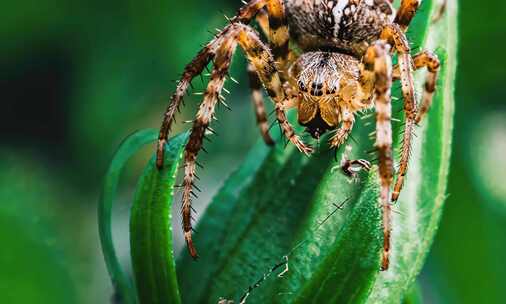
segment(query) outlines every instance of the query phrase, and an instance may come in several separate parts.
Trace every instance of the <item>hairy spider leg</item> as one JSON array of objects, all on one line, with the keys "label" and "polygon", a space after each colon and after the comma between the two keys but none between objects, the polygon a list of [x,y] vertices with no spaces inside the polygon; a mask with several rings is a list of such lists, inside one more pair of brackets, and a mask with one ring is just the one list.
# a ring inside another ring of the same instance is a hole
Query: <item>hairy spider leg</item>
[{"label": "hairy spider leg", "polygon": [[347,107],[342,107],[340,115],[341,115],[340,127],[335,131],[335,133],[330,140],[330,144],[331,148],[337,148],[347,140],[352,131],[354,125],[355,119],[354,115]]},{"label": "hairy spider leg", "polygon": [[[276,62],[281,80],[285,87],[285,94],[293,89],[285,78],[290,76],[286,73],[289,63],[288,56],[292,53],[289,48],[289,35],[287,22],[285,14],[284,6],[282,2],[274,2],[269,4],[258,12],[256,19],[257,22],[270,43],[275,62]],[[255,110],[257,120],[264,142],[268,145],[274,145],[274,142],[269,134],[269,127],[262,94],[262,85],[254,66],[248,63],[248,71],[250,87],[252,91],[252,100]]]},{"label": "hairy spider leg", "polygon": [[402,31],[406,31],[408,27],[416,13],[419,7],[421,1],[419,0],[402,0],[398,11],[396,16],[394,20],[394,23],[398,24],[402,30]]},{"label": "hairy spider leg", "polygon": [[272,53],[275,61],[278,65],[278,69],[284,71],[286,68],[289,49],[289,35],[288,24],[285,13],[283,1],[271,1],[266,5],[268,16],[269,24],[269,29],[267,36],[272,48]]},{"label": "hairy spider leg", "polygon": [[274,145],[275,143],[269,133],[269,125],[265,108],[262,92],[262,84],[253,65],[248,63],[248,69],[249,83],[251,90],[251,98],[255,111],[257,124],[260,130],[263,139],[266,144],[270,146]]},{"label": "hairy spider leg", "polygon": [[192,241],[192,196],[195,196],[194,189],[194,180],[196,177],[196,163],[197,155],[202,147],[203,139],[212,119],[214,118],[215,107],[217,103],[227,75],[233,53],[236,47],[236,41],[232,39],[226,39],[217,51],[214,61],[214,67],[211,73],[211,77],[204,95],[204,99],[200,106],[192,127],[190,136],[184,152],[184,174],[183,185],[182,206],[181,210],[184,235],[190,255],[194,258],[198,256]]},{"label": "hairy spider leg", "polygon": [[[421,53],[417,54],[413,57],[414,69],[417,70],[426,67],[428,71],[425,81],[422,101],[415,118],[414,122],[417,126],[428,112],[432,103],[433,97],[436,87],[437,80],[440,67],[440,61],[436,55],[428,51],[422,51]],[[396,202],[398,199],[403,187],[406,173],[407,173],[407,161],[403,162],[401,158],[401,161],[399,171],[392,195],[392,202]],[[396,80],[401,77],[401,70],[399,65],[395,65],[393,72],[393,79]],[[409,151],[407,156],[409,158]]]},{"label": "hairy spider leg", "polygon": [[398,54],[398,67],[400,76],[402,95],[403,95],[405,118],[403,129],[403,137],[400,160],[395,189],[400,190],[392,195],[392,203],[398,200],[399,193],[402,188],[408,168],[409,160],[411,152],[414,130],[416,125],[416,104],[413,75],[412,60],[410,53],[409,43],[404,33],[397,24],[393,24],[385,27],[381,34],[381,39],[393,45]]},{"label": "hairy spider leg", "polygon": [[184,155],[185,169],[183,184],[182,209],[183,225],[184,234],[190,255],[196,259],[198,255],[192,241],[192,201],[195,177],[197,155],[202,147],[204,136],[214,115],[215,107],[217,103],[237,44],[245,51],[247,59],[254,67],[261,81],[271,98],[275,102],[276,112],[276,117],[286,137],[302,152],[308,154],[313,151],[310,146],[306,146],[295,133],[293,128],[286,118],[284,107],[285,96],[277,69],[274,63],[274,58],[270,51],[262,42],[255,31],[250,27],[240,23],[232,24],[227,35],[223,37],[223,42],[217,50],[211,77],[198,112],[194,121],[189,140],[186,146]]},{"label": "hairy spider leg", "polygon": [[186,66],[182,75],[177,85],[175,93],[171,97],[169,104],[164,114],[163,121],[160,128],[157,149],[157,159],[156,164],[159,169],[163,166],[164,158],[164,148],[172,125],[174,121],[174,117],[180,106],[193,78],[201,74],[204,69],[215,56],[217,48],[221,45],[224,36],[226,36],[233,24],[240,23],[248,24],[265,5],[269,12],[278,17],[272,20],[277,20],[281,14],[276,11],[270,11],[282,7],[282,0],[252,0],[240,8],[235,16],[230,20],[231,24],[225,27],[213,40],[200,50],[196,57]]},{"label": "hairy spider leg", "polygon": [[375,100],[376,122],[376,141],[375,145],[378,153],[380,186],[380,203],[382,207],[383,237],[383,247],[381,269],[386,271],[389,266],[389,260],[391,244],[391,205],[389,200],[390,194],[390,187],[392,182],[393,176],[392,141],[391,114],[391,102],[392,68],[391,57],[389,54],[389,45],[382,41],[378,41],[373,45],[368,48],[364,57],[364,71],[369,74],[374,73],[374,88]]},{"label": "hairy spider leg", "polygon": [[[273,44],[273,55],[279,71],[280,77],[285,88],[285,93],[292,96],[296,96],[298,92],[297,82],[288,71],[291,64],[297,60],[298,56],[293,50],[289,48],[289,36],[283,36],[282,33],[288,33],[288,26],[286,22],[286,18],[278,18],[278,20],[270,18],[268,13],[265,9],[261,9],[256,17],[256,20],[260,27],[260,28],[271,44]],[[271,31],[270,24],[274,24],[275,22],[279,22],[280,19],[284,23],[277,30]]]},{"label": "hairy spider leg", "polygon": [[193,79],[197,75],[199,75],[208,64],[211,59],[215,56],[215,49],[214,44],[220,39],[216,38],[198,53],[196,57],[185,68],[181,78],[177,84],[176,90],[172,96],[169,104],[165,111],[158,138],[157,151],[156,164],[159,169],[163,167],[164,157],[164,148],[172,125],[174,121],[174,117],[177,111],[178,112],[184,96],[186,93]]},{"label": "hairy spider leg", "polygon": [[440,61],[437,55],[431,52],[427,51],[423,51],[413,57],[414,65],[415,69],[426,67],[428,71],[425,82],[424,87],[424,91],[421,103],[415,120],[416,124],[420,123],[428,112],[432,104],[434,92],[435,92],[440,66]]},{"label": "hairy spider leg", "polygon": [[259,77],[269,96],[274,102],[275,106],[276,118],[281,127],[283,133],[289,141],[297,147],[299,151],[307,155],[312,152],[312,148],[301,141],[299,136],[296,135],[294,129],[287,119],[285,113],[287,101],[287,96],[284,91],[278,70],[274,62],[273,56],[269,49],[260,39],[257,33],[251,28],[242,24],[237,24],[235,27],[238,33],[236,37],[240,45],[245,52],[249,62],[253,65]]}]

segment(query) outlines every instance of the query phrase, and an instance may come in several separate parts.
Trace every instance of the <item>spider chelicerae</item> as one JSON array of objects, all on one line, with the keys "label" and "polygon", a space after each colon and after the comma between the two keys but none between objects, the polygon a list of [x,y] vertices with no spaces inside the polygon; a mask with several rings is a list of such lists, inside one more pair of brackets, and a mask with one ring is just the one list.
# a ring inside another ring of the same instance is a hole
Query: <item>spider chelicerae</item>
[{"label": "spider chelicerae", "polygon": [[[327,131],[333,132],[329,142],[330,146],[336,148],[345,142],[352,130],[356,112],[371,108],[376,112],[376,147],[378,155],[380,187],[380,200],[383,211],[383,226],[384,240],[382,258],[382,271],[389,268],[391,221],[391,202],[398,200],[407,170],[414,127],[423,119],[431,104],[440,64],[437,56],[427,50],[412,56],[405,33],[420,4],[420,0],[402,0],[398,11],[392,7],[392,0],[251,0],[243,5],[227,26],[208,43],[186,67],[166,111],[159,135],[157,154],[157,167],[162,168],[164,148],[174,117],[193,78],[201,73],[212,60],[213,66],[208,85],[192,127],[190,136],[184,152],[184,173],[182,203],[183,231],[191,257],[198,257],[192,241],[191,207],[197,155],[201,149],[204,136],[214,116],[215,108],[220,99],[232,58],[237,46],[243,49],[249,62],[248,70],[257,120],[263,138],[268,145],[275,144],[270,135],[261,90],[263,86],[274,105],[276,119],[285,137],[303,153],[310,155],[314,149],[302,141],[286,117],[285,111],[291,108],[297,109],[298,121],[312,137],[318,138]],[[392,154],[391,99],[392,81],[400,80],[405,114],[403,142],[399,168],[393,191],[391,189],[394,174]],[[424,67],[428,70],[422,99],[419,106],[416,101],[412,71]],[[269,41],[263,43],[257,32],[249,24],[255,19]],[[301,49],[300,54],[295,53],[289,46],[290,39]],[[398,64],[392,67],[391,55],[397,52]]]}]

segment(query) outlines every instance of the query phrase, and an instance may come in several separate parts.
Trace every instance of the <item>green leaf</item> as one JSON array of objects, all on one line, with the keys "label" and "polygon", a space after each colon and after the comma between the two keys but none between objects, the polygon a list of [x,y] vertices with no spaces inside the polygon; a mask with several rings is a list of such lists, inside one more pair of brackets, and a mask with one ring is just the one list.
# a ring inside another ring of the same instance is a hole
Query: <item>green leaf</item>
[{"label": "green leaf", "polygon": [[[305,274],[299,273],[300,279],[295,276],[289,277],[283,283],[283,287],[290,288],[297,291],[296,295],[293,300],[294,303],[355,303],[360,302],[371,287],[378,273],[379,261],[379,253],[382,247],[382,239],[377,233],[381,228],[381,210],[375,206],[378,196],[377,181],[377,175],[374,171],[370,176],[357,202],[346,216],[346,220],[331,247],[328,248],[328,253],[314,270],[308,269],[313,274],[309,280],[304,279]],[[309,232],[307,246],[303,247],[305,251],[315,247],[326,248],[319,245],[318,241],[328,242],[317,235],[326,232],[307,229],[305,232]],[[300,259],[295,262],[291,268],[314,264],[311,260],[311,255],[301,255]]]},{"label": "green leaf", "polygon": [[422,290],[418,284],[419,283],[415,283],[406,293],[402,302],[404,304],[423,304]]},{"label": "green leaf", "polygon": [[121,173],[128,160],[139,151],[142,147],[156,139],[158,135],[158,130],[150,129],[152,130],[144,130],[136,132],[124,140],[116,152],[110,165],[106,175],[98,207],[98,217],[99,231],[102,250],[109,274],[116,293],[127,304],[136,304],[136,296],[132,281],[125,273],[122,269],[115,251],[112,236],[112,210]]},{"label": "green leaf", "polygon": [[[341,287],[341,293],[334,293],[336,300],[361,298],[358,290],[369,290],[378,272],[381,236],[378,232],[380,219],[375,197],[375,182],[369,182],[367,189],[361,184],[351,184],[344,175],[332,172],[335,164],[332,154],[323,146],[320,152],[307,158],[289,146],[285,150],[280,144],[267,155],[251,153],[245,163],[257,162],[261,164],[254,174],[253,182],[241,185],[240,194],[221,201],[222,191],[212,202],[196,230],[206,232],[196,234],[196,242],[200,248],[201,258],[198,262],[193,262],[184,253],[179,264],[178,271],[185,303],[205,302],[214,304],[220,297],[239,300],[244,290],[293,248],[300,244],[289,258],[290,270],[280,283],[275,285],[264,283],[249,300],[256,302],[302,302],[314,293],[325,299],[325,288],[320,294],[307,279],[313,272],[318,278],[317,282],[324,281],[334,287],[337,282]],[[372,144],[367,135],[371,129],[360,122],[354,137],[358,143],[353,143],[354,151],[372,150]],[[361,196],[361,200],[356,200],[337,214],[333,216],[318,230],[313,229],[336,208],[331,203],[339,203],[353,196]],[[343,271],[342,262],[355,270],[343,281],[338,273]],[[230,189],[229,185],[237,182],[233,175],[225,184],[224,189]],[[325,260],[319,252],[333,252]],[[370,180],[376,180],[375,175],[371,175]],[[328,272],[329,266],[336,270]],[[345,246],[351,250],[340,250]],[[260,150],[263,144],[254,149]],[[282,293],[283,297],[273,296]]]},{"label": "green leaf", "polygon": [[[195,242],[200,250],[201,259],[194,263],[184,251],[178,263],[178,274],[184,303],[216,303],[221,298],[239,300],[248,288],[259,282],[247,299],[252,303],[399,303],[415,280],[428,252],[440,218],[446,189],[446,179],[448,174],[453,120],[453,95],[456,61],[456,1],[449,1],[447,13],[437,24],[431,24],[431,19],[438,7],[428,0],[424,0],[411,28],[410,41],[427,49],[436,49],[442,60],[442,68],[433,107],[426,120],[417,131],[406,185],[394,212],[392,261],[389,271],[379,273],[379,258],[382,238],[380,212],[377,204],[375,175],[372,171],[365,184],[350,184],[344,176],[332,169],[338,164],[324,147],[308,159],[289,146],[285,149],[279,144],[267,154],[261,144],[251,152],[243,166],[229,178],[222,189],[212,201],[197,227]],[[363,158],[374,146],[367,134],[374,129],[365,122],[358,122],[353,133],[353,158]],[[289,270],[282,279],[264,275],[287,254]],[[344,209],[329,218],[322,226],[318,225],[335,209],[333,205],[344,201],[351,198]],[[417,88],[422,88],[423,73],[417,73]],[[395,147],[400,147],[398,135]],[[342,148],[337,155],[338,160],[342,153]]]},{"label": "green leaf", "polygon": [[174,258],[172,246],[171,211],[176,173],[183,149],[188,137],[188,133],[184,133],[171,139],[165,149],[165,166],[160,171],[156,166],[155,156],[150,160],[139,182],[131,212],[130,229],[130,237],[132,262],[138,294],[139,303],[144,304],[181,303],[176,275]]}]

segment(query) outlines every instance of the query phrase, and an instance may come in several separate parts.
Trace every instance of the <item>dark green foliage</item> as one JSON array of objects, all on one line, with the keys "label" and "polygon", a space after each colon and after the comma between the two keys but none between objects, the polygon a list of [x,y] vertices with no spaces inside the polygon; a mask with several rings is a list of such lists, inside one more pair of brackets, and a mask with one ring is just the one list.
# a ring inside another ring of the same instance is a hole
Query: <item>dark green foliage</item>
[{"label": "dark green foliage", "polygon": [[138,295],[140,303],[162,304],[167,303],[180,303],[179,291],[178,287],[172,246],[171,211],[173,196],[173,191],[166,191],[173,188],[177,169],[188,134],[186,133],[172,139],[167,147],[167,152],[165,156],[165,166],[161,171],[156,168],[154,156],[150,161],[139,183],[131,212],[130,229],[131,255]]}]

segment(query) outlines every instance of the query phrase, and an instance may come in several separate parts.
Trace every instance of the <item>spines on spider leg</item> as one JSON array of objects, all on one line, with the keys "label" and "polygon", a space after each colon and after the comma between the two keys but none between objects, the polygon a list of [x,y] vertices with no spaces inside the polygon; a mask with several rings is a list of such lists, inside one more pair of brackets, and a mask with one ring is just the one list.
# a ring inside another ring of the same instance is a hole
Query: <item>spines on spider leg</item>
[{"label": "spines on spider leg", "polygon": [[284,83],[291,78],[287,77],[288,73],[288,68],[290,60],[295,60],[289,57],[295,54],[289,50],[289,31],[283,2],[278,0],[272,0],[266,5],[266,9],[260,10],[256,17],[257,22],[265,35],[268,38],[275,62],[280,70],[280,79]]},{"label": "spines on spider leg", "polygon": [[222,42],[224,37],[228,35],[234,23],[249,23],[254,16],[266,5],[269,0],[252,0],[240,8],[235,17],[229,19],[230,24],[216,34],[215,38],[202,49],[192,61],[191,63],[186,66],[181,78],[166,110],[160,130],[157,148],[157,159],[156,164],[159,169],[163,166],[164,156],[164,147],[168,137],[169,132],[173,122],[174,116],[181,104],[182,98],[191,84],[192,79],[196,76],[200,74],[214,56],[216,50]]},{"label": "spines on spider leg", "polygon": [[165,112],[158,139],[157,156],[156,164],[159,169],[163,166],[164,156],[164,147],[176,113],[180,108],[183,98],[189,87],[193,78],[202,72],[214,55],[210,44],[202,49],[192,61],[192,62],[185,67],[183,74],[177,85],[176,91],[172,96],[169,104]]},{"label": "spines on spider leg", "polygon": [[238,11],[235,17],[230,19],[230,22],[233,23],[239,22],[240,23],[248,24],[251,20],[257,14],[259,10],[263,8],[270,0],[252,0],[246,3],[242,2],[245,4]]},{"label": "spines on spider leg", "polygon": [[391,237],[391,216],[390,193],[390,187],[392,182],[393,174],[392,141],[391,114],[391,97],[392,73],[391,60],[388,46],[380,41],[368,49],[364,59],[367,68],[374,67],[375,77],[375,93],[376,97],[375,101],[376,119],[376,141],[375,145],[378,153],[379,172],[380,182],[380,200],[383,210],[383,231],[384,239],[381,270],[387,270],[389,266],[389,258],[391,245],[390,241]]},{"label": "spines on spider leg", "polygon": [[[412,105],[407,105],[405,102],[406,120],[404,130],[402,150],[400,165],[396,183],[392,195],[392,200],[393,202],[397,201],[404,184],[405,178],[407,172],[409,159],[411,152],[412,138],[415,125],[421,121],[431,106],[437,80],[438,72],[440,66],[440,62],[436,55],[426,51],[424,51],[413,58],[414,65],[416,69],[424,67],[428,67],[428,72],[424,87],[424,94],[417,114],[415,109],[414,100]],[[402,66],[400,62],[399,66],[401,78],[402,80]]]},{"label": "spines on spider leg", "polygon": [[205,134],[214,115],[216,105],[219,100],[219,96],[224,84],[233,53],[236,47],[236,42],[232,38],[227,38],[217,52],[214,62],[214,68],[204,96],[204,99],[199,108],[198,112],[194,121],[190,136],[184,152],[185,172],[183,183],[182,208],[181,210],[183,222],[184,235],[190,255],[194,258],[198,256],[192,240],[192,197],[193,193],[196,167],[197,163],[197,156],[202,147]]},{"label": "spines on spider leg", "polygon": [[403,135],[403,139],[399,169],[397,173],[397,177],[391,199],[392,202],[396,202],[404,185],[405,177],[407,173],[409,160],[411,152],[412,138],[414,130],[416,114],[416,105],[414,89],[413,72],[412,74],[411,59],[409,53],[399,53],[399,64],[401,87],[404,104],[405,120],[403,128],[404,133]]},{"label": "spines on spider leg", "polygon": [[416,116],[416,99],[414,85],[412,63],[409,44],[404,34],[397,25],[389,25],[382,31],[381,38],[393,44],[398,54],[398,71],[401,83],[401,88],[403,97],[405,117],[403,140],[399,171],[398,170],[397,178],[391,198],[392,202],[397,201],[403,186],[408,167],[409,159],[411,151],[411,145]]},{"label": "spines on spider leg", "polygon": [[285,113],[284,104],[286,97],[274,59],[270,51],[262,42],[254,31],[248,26],[237,24],[236,27],[238,32],[237,39],[238,42],[244,50],[249,61],[254,67],[268,94],[275,103],[275,107],[276,117],[279,123],[283,133],[302,153],[309,154],[312,152],[312,148],[301,141],[300,137],[296,135],[292,126],[288,121]]},{"label": "spines on spider leg", "polygon": [[426,78],[424,87],[424,91],[421,104],[415,120],[416,124],[419,124],[425,116],[431,107],[438,77],[440,67],[440,63],[439,59],[436,54],[426,51],[425,51],[413,57],[415,68],[427,67],[428,71]]},{"label": "spines on spider leg", "polygon": [[298,148],[299,151],[307,155],[313,152],[312,147],[304,144],[298,135],[296,135],[295,131],[289,122],[287,118],[282,104],[275,104],[276,118],[282,131],[282,132],[287,139]]},{"label": "spines on spider leg", "polygon": [[401,148],[401,155],[399,164],[399,168],[394,188],[391,199],[392,202],[396,202],[398,199],[404,185],[405,177],[407,173],[411,152],[413,135],[414,131],[415,124],[413,120],[406,120],[404,125],[403,136],[403,140]]},{"label": "spines on spider leg", "polygon": [[381,39],[387,42],[393,46],[398,54],[398,70],[401,83],[401,88],[404,101],[404,108],[406,115],[406,119],[414,119],[416,114],[416,100],[414,86],[412,62],[409,43],[405,35],[397,24],[390,24],[384,28],[381,34]]},{"label": "spines on spider leg", "polygon": [[274,145],[274,141],[269,133],[269,126],[263,98],[262,93],[262,85],[255,69],[251,64],[248,64],[248,73],[249,77],[250,87],[252,91],[252,97],[251,97],[256,115],[257,123],[260,129],[263,138],[265,143],[270,146]]}]

